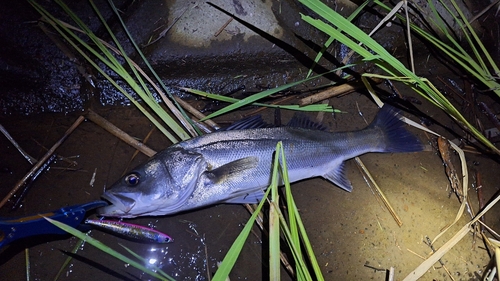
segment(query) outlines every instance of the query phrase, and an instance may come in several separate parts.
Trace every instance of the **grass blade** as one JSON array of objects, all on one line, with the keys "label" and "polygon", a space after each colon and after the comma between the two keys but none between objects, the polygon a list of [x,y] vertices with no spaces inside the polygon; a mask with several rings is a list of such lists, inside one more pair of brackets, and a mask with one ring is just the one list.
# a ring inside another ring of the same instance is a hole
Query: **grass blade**
[{"label": "grass blade", "polygon": [[250,218],[247,223],[231,246],[212,279],[214,281],[225,281],[234,265],[238,257],[249,234],[258,215],[262,208],[271,189],[268,189],[265,194],[263,198]]},{"label": "grass blade", "polygon": [[[480,61],[478,62],[472,57],[448,31],[445,27],[433,3],[429,2],[429,6],[433,12],[439,23],[432,18],[427,18],[427,20],[431,20],[434,24],[441,32],[452,45],[445,43],[420,27],[413,24],[410,24],[413,31],[427,40],[440,50],[450,57],[451,60],[461,66],[466,71],[482,82],[488,88],[500,96],[500,86],[493,77],[497,75],[498,71],[498,67],[491,58],[491,56],[484,47],[484,46],[477,36],[472,27],[468,30],[472,35],[476,43],[470,40],[468,42],[471,48],[475,49],[477,44],[481,49],[483,54],[487,59],[494,71],[492,75],[488,70],[484,68],[484,63]],[[467,20],[463,17],[454,17],[455,23],[462,25],[460,18],[463,18],[464,24],[470,26]],[[392,9],[383,3],[377,0],[375,0],[374,3],[387,10]],[[400,14],[395,15],[402,21],[406,21]],[[467,30],[462,27],[463,32],[467,34]],[[482,60],[481,54],[478,59]],[[447,10],[451,13],[450,9]],[[475,50],[474,53],[478,54]],[[459,13],[463,14],[461,11]]]},{"label": "grass blade", "polygon": [[[253,103],[260,99],[261,99],[278,92],[317,78],[328,73],[335,71],[336,70],[332,70],[323,74],[311,77],[298,81],[276,87],[276,88],[271,89],[252,95],[244,99],[240,100],[209,115],[200,121],[204,121],[207,119],[211,119],[215,117],[226,113],[231,111]],[[340,69],[353,66],[351,65],[338,68]]]},{"label": "grass blade", "polygon": [[[175,143],[178,141],[167,129],[136,100],[121,87],[82,50],[79,46],[83,46],[83,49],[89,52],[108,67],[123,78],[127,83],[162,120],[182,139],[186,139],[190,137],[159,105],[155,100],[150,98],[151,94],[144,92],[145,86],[141,87],[119,62],[97,36],[60,0],[56,1],[61,7],[72,19],[95,45],[97,49],[93,48],[68,28],[68,26],[54,17],[34,1],[30,0],[28,1],[56,31],[69,43],[104,77],[116,88],[123,94],[171,141]],[[127,62],[131,62],[126,55],[123,55],[123,48],[121,53]],[[101,19],[100,13],[96,8],[96,12]],[[141,81],[139,75],[136,75],[138,81]],[[117,41],[117,46],[121,47]],[[106,22],[102,23],[106,26]]]},{"label": "grass blade", "polygon": [[161,280],[175,280],[171,277],[164,277],[146,267],[116,251],[107,246],[101,242],[72,227],[58,221],[45,217],[46,220],[63,230],[76,237],[88,243],[102,251],[120,260],[125,263],[129,264],[134,267],[148,274]]},{"label": "grass blade", "polygon": [[[228,276],[236,261],[240,253],[247,238],[250,233],[254,223],[268,197],[270,193],[273,188],[268,188],[260,202],[250,218],[243,229],[233,243],[223,260],[220,264],[218,269],[212,279],[214,281],[222,281],[227,280]],[[270,186],[273,186],[273,182],[277,187],[278,169],[279,164],[278,157],[275,156],[273,169],[271,178],[272,182]],[[281,147],[281,141],[276,145]],[[277,258],[279,263],[280,258],[278,254]]]},{"label": "grass blade", "polygon": [[[61,267],[58,272],[54,278],[54,281],[57,281],[63,272],[70,263],[72,259],[72,256],[68,256],[61,266]],[[75,246],[71,252],[72,254],[76,254],[79,249],[81,249],[85,242],[84,240],[79,239]]]},{"label": "grass blade", "polygon": [[[288,214],[289,221],[288,223],[290,230],[290,240],[296,245],[297,256],[302,258],[301,243],[303,244],[306,249],[307,254],[310,263],[313,268],[316,277],[314,280],[322,281],[324,278],[316,258],[309,239],[307,235],[306,230],[302,222],[299,212],[292,195],[287,166],[286,157],[282,147],[281,149],[281,156],[282,174],[285,190]],[[302,270],[300,270],[305,277],[310,275],[309,273]],[[299,272],[298,268],[296,272]]]},{"label": "grass blade", "polygon": [[[340,42],[352,49],[363,57],[365,61],[371,61],[377,66],[389,74],[389,79],[403,79],[402,81],[425,98],[445,111],[448,115],[456,120],[461,125],[469,131],[472,135],[497,154],[500,154],[500,150],[496,147],[473,126],[469,123],[445,96],[440,93],[434,85],[424,78],[419,77],[409,70],[397,59],[389,53],[381,45],[343,17],[318,0],[301,0],[299,1],[325,19],[330,23],[338,27],[337,29],[322,21],[314,19],[308,16],[302,15],[302,19],[330,36],[334,36]],[[350,38],[355,38],[358,42],[362,42],[369,50],[361,47],[354,41]],[[346,32],[349,37],[342,33],[342,31]]]},{"label": "grass blade", "polygon": [[[182,108],[177,102],[158,75],[144,55],[143,53],[134,40],[124,22],[113,2],[114,1],[108,0],[109,3],[116,16],[117,16],[126,34],[133,46],[157,81],[161,86],[163,90],[168,96],[168,99],[164,95],[162,91],[158,91],[162,98],[165,103],[172,112],[186,128],[190,132],[192,136],[200,135],[201,133],[193,123]],[[135,68],[131,66],[132,70]]]},{"label": "grass blade", "polygon": [[[306,79],[308,76],[309,78],[312,73],[314,67],[319,61],[329,46],[334,42],[335,38],[336,37],[331,36],[325,43],[320,51],[319,51],[314,60],[314,63],[309,70],[306,76]],[[358,7],[355,10],[347,19],[347,20],[351,21],[372,1],[368,0]]]},{"label": "grass blade", "polygon": [[[190,137],[178,123],[164,111],[155,99],[131,62],[130,58],[128,56],[103,17],[93,2],[94,1],[90,1],[91,5],[114,42],[119,49],[123,57],[136,78],[135,81],[130,75],[125,75],[121,76],[127,81],[155,113],[174,131],[181,140],[189,139]],[[127,34],[129,33],[115,8],[114,9]],[[115,59],[115,63],[119,64],[120,68],[123,72],[128,74],[123,66]],[[130,36],[129,38],[134,46],[136,46],[134,41]],[[110,56],[114,58],[109,51],[106,49]],[[136,80],[139,81],[140,87],[137,84]],[[99,40],[92,39],[94,42]],[[110,3],[113,8],[115,7]]]},{"label": "grass blade", "polygon": [[[330,112],[341,113],[342,111],[333,108],[327,104],[314,104],[305,106],[295,105],[278,105],[268,104],[255,102],[250,104],[252,105],[273,108],[277,108],[291,110],[301,111],[305,111],[309,112],[311,111],[318,112],[316,111]],[[221,101],[225,102],[234,103],[239,102],[240,100],[233,98],[221,95],[209,93],[194,89],[181,87],[180,89],[191,93],[212,99]]]},{"label": "grass blade", "polygon": [[271,190],[271,195],[269,215],[269,280],[280,280],[280,233],[279,202],[278,187],[280,178],[278,170],[280,163],[279,161],[280,159],[278,152],[282,150],[282,142],[280,141],[277,145],[275,150],[277,153],[275,154],[273,166],[273,171],[271,179],[271,185],[267,188]]},{"label": "grass blade", "polygon": [[[285,156],[282,142],[278,142],[276,146],[276,152],[273,161],[273,168],[271,178],[271,183],[261,201],[242,231],[235,241],[226,255],[214,277],[213,280],[220,281],[225,280],[232,268],[242,248],[254,222],[263,205],[267,200],[268,196],[271,194],[270,206],[269,253],[270,262],[269,260],[270,280],[280,280],[280,228],[282,232],[294,258],[296,268],[297,280],[324,280],[310,243],[291,194]],[[278,189],[282,182],[285,184],[287,201],[291,225],[296,223],[296,225],[289,227],[287,222],[278,205]],[[315,273],[314,279],[308,271],[308,267],[301,252],[301,242],[305,243],[306,251]]]}]

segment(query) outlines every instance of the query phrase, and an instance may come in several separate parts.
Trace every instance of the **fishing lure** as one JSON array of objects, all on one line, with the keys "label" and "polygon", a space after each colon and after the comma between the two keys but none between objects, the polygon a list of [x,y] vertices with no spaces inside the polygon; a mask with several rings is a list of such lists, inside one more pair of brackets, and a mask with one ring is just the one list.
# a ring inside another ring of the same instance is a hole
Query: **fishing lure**
[{"label": "fishing lure", "polygon": [[172,238],[166,234],[151,228],[143,226],[119,221],[103,220],[86,220],[84,223],[99,227],[106,230],[131,238],[138,240],[151,242],[158,243],[168,243],[173,242]]}]

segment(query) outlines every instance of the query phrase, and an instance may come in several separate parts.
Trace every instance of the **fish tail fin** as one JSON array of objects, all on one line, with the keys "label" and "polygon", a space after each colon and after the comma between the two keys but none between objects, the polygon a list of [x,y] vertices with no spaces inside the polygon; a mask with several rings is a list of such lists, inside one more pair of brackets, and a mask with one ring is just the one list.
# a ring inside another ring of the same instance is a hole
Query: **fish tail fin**
[{"label": "fish tail fin", "polygon": [[415,152],[422,151],[424,148],[419,139],[405,128],[405,124],[401,119],[399,110],[385,104],[380,110],[373,122],[369,125],[368,129],[380,129],[383,135],[383,141],[379,143],[379,152]]}]

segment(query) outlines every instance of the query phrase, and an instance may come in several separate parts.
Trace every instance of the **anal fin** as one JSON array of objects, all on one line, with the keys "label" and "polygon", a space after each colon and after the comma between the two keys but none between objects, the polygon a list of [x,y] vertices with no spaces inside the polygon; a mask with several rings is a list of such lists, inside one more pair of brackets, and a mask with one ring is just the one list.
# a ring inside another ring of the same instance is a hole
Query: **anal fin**
[{"label": "anal fin", "polygon": [[351,182],[346,178],[345,173],[345,164],[343,161],[341,164],[334,169],[329,171],[325,174],[324,173],[323,178],[327,179],[341,188],[349,192],[351,192],[353,188]]}]

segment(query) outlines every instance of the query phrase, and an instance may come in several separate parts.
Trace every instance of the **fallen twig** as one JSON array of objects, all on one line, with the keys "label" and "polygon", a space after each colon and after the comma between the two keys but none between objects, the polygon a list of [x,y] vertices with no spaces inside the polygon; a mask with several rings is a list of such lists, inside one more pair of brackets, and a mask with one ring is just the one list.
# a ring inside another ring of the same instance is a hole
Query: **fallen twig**
[{"label": "fallen twig", "polygon": [[[326,99],[344,94],[347,94],[355,91],[358,89],[365,88],[365,86],[362,82],[358,81],[351,81],[344,84],[336,86],[331,87],[326,90],[307,97],[303,98],[299,101],[299,105],[303,106],[306,105],[313,104]],[[369,78],[370,82],[377,84],[381,83],[384,80],[376,78]]]},{"label": "fallen twig", "polygon": [[[38,26],[53,43],[62,51],[73,64],[82,76],[88,81],[91,86],[95,88],[94,80],[96,80],[95,76],[80,62],[78,58],[75,54],[72,49],[69,48],[67,44],[65,44],[61,38],[57,36],[51,31],[50,31],[42,21],[38,22]],[[42,19],[43,21],[43,16]]]},{"label": "fallen twig", "polygon": [[498,239],[500,239],[500,234],[497,233],[491,228],[480,220],[478,222],[487,230],[488,230],[489,233],[494,236]]},{"label": "fallen twig", "polygon": [[[282,251],[280,251],[280,259],[283,265],[288,271],[291,275],[291,276],[295,276],[295,271]],[[265,235],[269,235],[268,234],[264,227],[263,222],[263,216],[262,211],[257,217],[255,221],[261,230]],[[255,212],[255,208],[252,205],[248,204],[243,204],[245,208],[249,211],[250,214],[253,214]]]},{"label": "fallen twig", "polygon": [[34,165],[37,161],[36,159],[32,157],[22,149],[19,145],[12,137],[4,127],[0,124],[0,133],[1,131],[4,135],[13,145],[21,154],[30,164]]},{"label": "fallen twig", "polygon": [[408,251],[418,257],[422,259],[423,260],[427,259],[423,256],[419,254],[408,248],[407,247],[407,251]]},{"label": "fallen twig", "polygon": [[189,7],[188,7],[175,19],[171,25],[166,28],[161,32],[160,33],[157,38],[150,42],[141,46],[142,47],[144,48],[155,43],[166,35],[171,28],[181,19],[185,12],[189,10]]},{"label": "fallen twig", "polygon": [[14,187],[4,198],[0,203],[0,208],[4,206],[7,201],[13,196],[24,183],[27,179],[31,177],[51,156],[55,151],[78,126],[83,122],[85,118],[81,115],[73,124],[64,134],[59,141],[54,144],[49,150],[30,170]]},{"label": "fallen twig", "polygon": [[[473,17],[468,21],[471,23],[471,24],[485,13],[490,9],[500,2],[499,0],[493,2],[487,6]],[[497,12],[498,14],[498,9]],[[496,14],[495,15],[496,17]]]},{"label": "fallen twig", "polygon": [[359,158],[360,157],[356,157],[355,160],[358,165],[374,185],[376,190],[377,190],[377,194],[380,198],[398,225],[398,226],[402,226],[403,223],[393,208],[380,188],[376,183],[374,179],[370,173]]},{"label": "fallen twig", "polygon": [[[490,260],[489,264],[487,266],[484,270],[484,272],[481,278],[481,280],[489,281],[498,280],[499,275],[498,271],[498,267],[500,263],[500,248],[496,247],[494,249],[494,253]],[[494,277],[496,276],[497,278]]]},{"label": "fallen twig", "polygon": [[474,216],[474,212],[472,208],[469,197],[464,193],[468,191],[460,188],[460,182],[459,177],[455,168],[451,161],[450,154],[451,149],[450,146],[450,142],[440,135],[438,138],[438,147],[445,167],[446,173],[448,177],[450,182],[451,188],[456,195],[461,204],[464,200],[468,212],[471,218],[475,217]]},{"label": "fallen twig", "polygon": [[[132,156],[129,160],[125,169],[122,174],[122,176],[126,174],[129,170],[130,166],[132,162],[138,154],[141,151],[137,150],[136,149]],[[156,127],[153,127],[143,139],[142,141],[143,145],[147,146],[146,145],[146,143],[152,134]],[[156,155],[156,151],[152,151],[155,153]]]},{"label": "fallen twig", "polygon": [[[478,170],[475,171],[476,185],[476,189],[478,200],[478,206],[479,210],[482,210],[484,208],[485,204],[482,192],[482,185],[481,176]],[[485,218],[484,215],[480,217],[480,221],[484,223],[485,222]],[[481,223],[480,225],[480,231],[482,232],[484,231],[484,227]]]},{"label": "fallen twig", "polygon": [[[66,157],[65,157],[61,155],[57,155],[57,159],[62,161],[68,163],[69,165],[74,167],[78,165],[77,161],[71,160],[70,157],[72,156]],[[46,151],[48,151],[48,147],[47,149],[43,144],[39,142],[35,139],[33,138],[32,140],[43,149]],[[74,155],[73,157],[75,157]]]},{"label": "fallen twig", "polygon": [[89,110],[86,115],[87,118],[100,126],[107,131],[116,136],[126,143],[138,150],[142,152],[149,157],[152,157],[156,152],[148,147],[142,143],[136,140],[108,121],[93,111]]},{"label": "fallen twig", "polygon": [[226,21],[226,23],[222,25],[222,26],[214,35],[214,37],[217,37],[229,24],[229,23],[235,18],[231,17]]},{"label": "fallen twig", "polygon": [[372,269],[376,272],[377,271],[385,271],[388,269],[382,268],[381,268],[369,265],[370,264],[365,263],[364,266],[365,267]]},{"label": "fallen twig", "polygon": [[464,237],[468,234],[471,229],[471,225],[473,224],[500,200],[500,196],[497,196],[494,200],[489,203],[483,210],[470,221],[466,224],[448,241],[421,264],[413,271],[405,277],[404,281],[418,280],[422,275],[426,273],[428,269],[440,259],[446,253],[454,246]]},{"label": "fallen twig", "polygon": [[[181,105],[184,109],[190,113],[198,119],[204,119],[206,116],[192,106],[187,102],[183,100],[179,97],[175,97],[175,99],[179,105]],[[220,128],[220,126],[216,123],[210,119],[208,119],[204,121],[204,122],[215,130],[221,129]]]},{"label": "fallen twig", "polygon": [[[440,135],[437,140],[439,150],[445,169],[447,175],[451,185],[451,189],[457,196],[460,203],[461,203],[464,197],[460,188],[460,182],[459,177],[455,168],[451,161],[450,152],[450,145],[448,141]],[[448,197],[452,194],[450,193]]]},{"label": "fallen twig", "polygon": [[[448,275],[453,281],[455,280],[448,269],[447,268],[444,263],[441,259],[438,259],[439,262]],[[426,243],[431,249],[433,253],[436,252],[436,251],[433,245],[432,246],[432,242],[428,236],[425,236],[426,240],[426,241],[423,242]]]},{"label": "fallen twig", "polygon": [[34,172],[23,184],[24,188],[21,193],[18,197],[16,201],[13,205],[11,209],[12,210],[16,210],[21,204],[21,202],[25,197],[28,191],[32,185],[34,181],[38,178],[39,175],[46,171],[56,158],[57,156],[58,155],[54,154],[50,156],[50,157],[46,162],[41,165],[39,169]]}]

